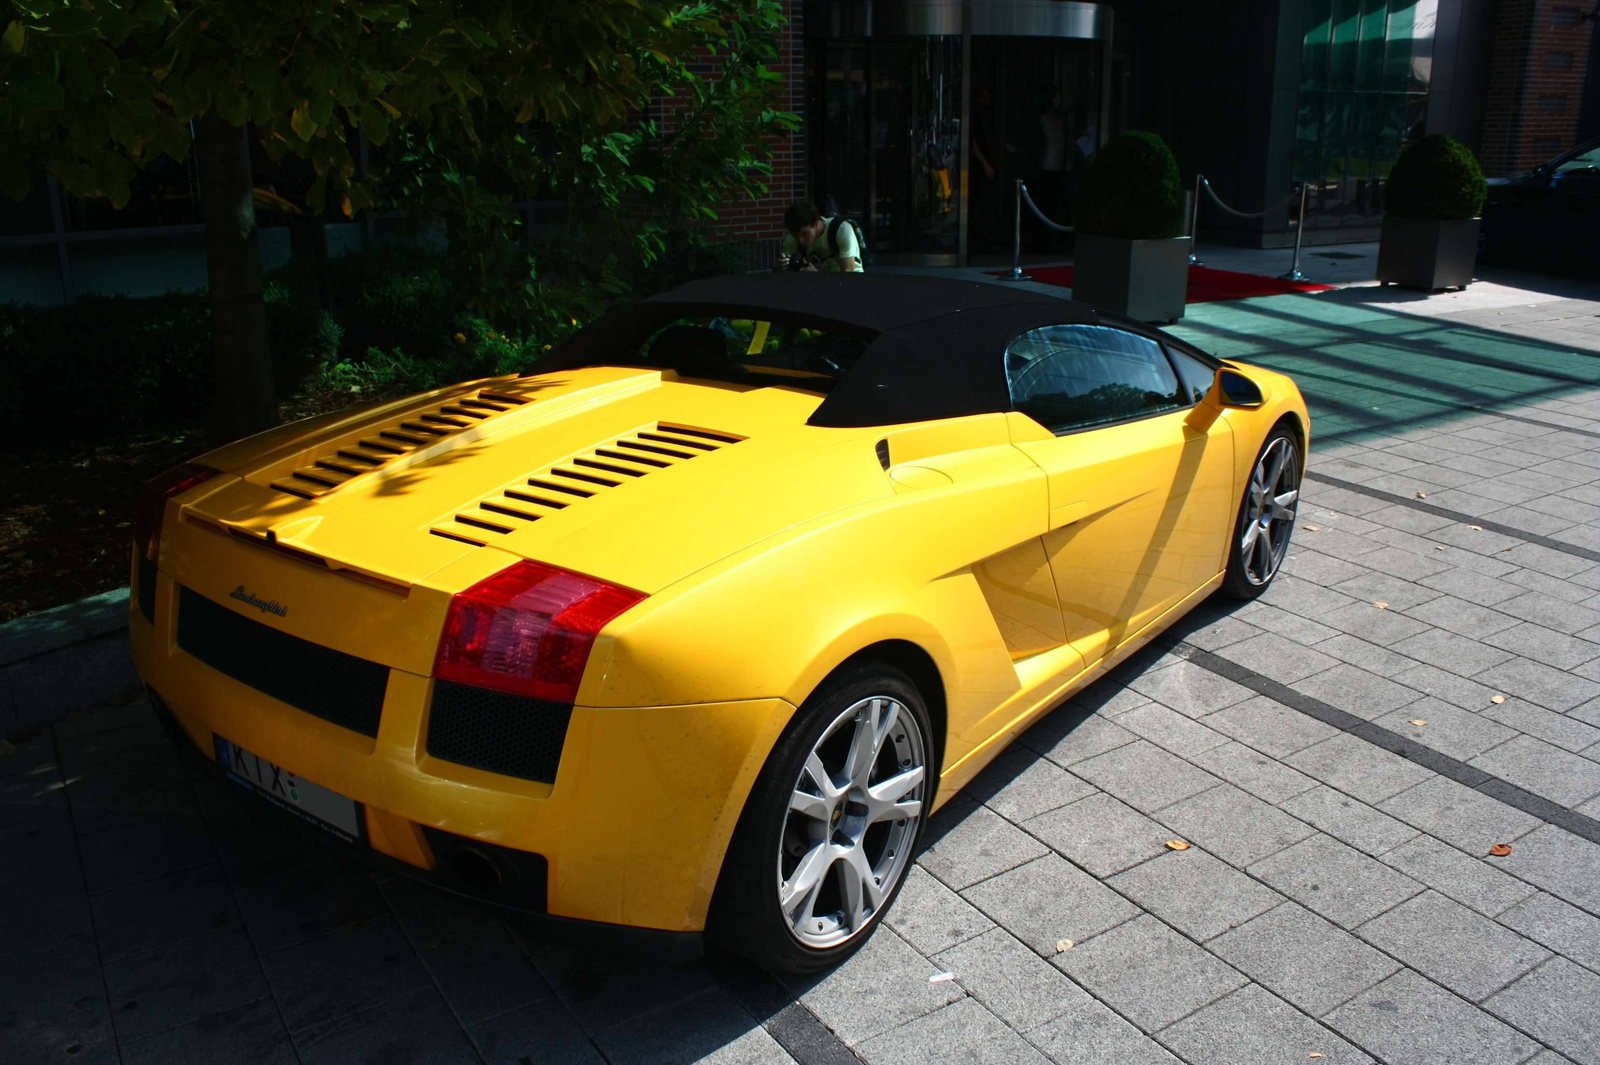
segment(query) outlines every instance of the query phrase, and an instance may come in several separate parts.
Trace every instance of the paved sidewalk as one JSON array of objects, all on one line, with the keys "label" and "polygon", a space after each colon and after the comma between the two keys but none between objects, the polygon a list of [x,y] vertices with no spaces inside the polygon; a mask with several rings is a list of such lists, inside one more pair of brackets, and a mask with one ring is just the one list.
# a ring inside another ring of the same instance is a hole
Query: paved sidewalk
[{"label": "paved sidewalk", "polygon": [[1262,600],[1233,610],[1207,606],[1161,644],[1049,716],[942,812],[889,922],[854,960],[817,979],[782,984],[743,967],[702,962],[670,969],[528,939],[486,913],[296,846],[270,829],[230,790],[185,771],[143,704],[102,710],[58,727],[0,761],[0,1040],[1,1062],[535,1062],[1102,1063],[1600,1063],[1600,313],[1600,303],[1558,298],[1417,315],[1381,290],[1355,290],[1196,307],[1178,330],[1216,351],[1294,372],[1314,404],[1312,467],[1286,572]]}]

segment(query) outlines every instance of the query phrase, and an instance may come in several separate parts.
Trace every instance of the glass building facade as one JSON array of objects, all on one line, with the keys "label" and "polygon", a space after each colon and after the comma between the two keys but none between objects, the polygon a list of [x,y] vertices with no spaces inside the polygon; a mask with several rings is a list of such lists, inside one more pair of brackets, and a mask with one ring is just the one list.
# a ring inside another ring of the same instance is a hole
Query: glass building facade
[{"label": "glass building facade", "polygon": [[1376,225],[1382,215],[1383,184],[1403,144],[1427,131],[1438,0],[1306,0],[1293,159],[1293,179],[1309,183],[1306,227],[1324,229]]}]

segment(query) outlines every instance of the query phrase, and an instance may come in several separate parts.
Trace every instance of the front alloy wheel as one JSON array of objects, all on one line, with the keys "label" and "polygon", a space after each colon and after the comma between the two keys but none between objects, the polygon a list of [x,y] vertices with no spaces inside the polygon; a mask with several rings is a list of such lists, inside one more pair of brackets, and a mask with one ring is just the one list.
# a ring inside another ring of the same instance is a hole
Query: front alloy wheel
[{"label": "front alloy wheel", "polygon": [[1296,438],[1290,430],[1281,426],[1270,434],[1259,455],[1241,503],[1223,588],[1224,593],[1234,598],[1253,598],[1265,590],[1275,577],[1286,555],[1298,508],[1301,464]]},{"label": "front alloy wheel", "polygon": [[708,940],[777,971],[811,973],[837,963],[859,948],[888,911],[912,863],[937,783],[936,754],[925,700],[908,676],[885,662],[868,662],[846,668],[823,684],[798,711],[775,746],[751,792],[728,849],[707,920]]}]

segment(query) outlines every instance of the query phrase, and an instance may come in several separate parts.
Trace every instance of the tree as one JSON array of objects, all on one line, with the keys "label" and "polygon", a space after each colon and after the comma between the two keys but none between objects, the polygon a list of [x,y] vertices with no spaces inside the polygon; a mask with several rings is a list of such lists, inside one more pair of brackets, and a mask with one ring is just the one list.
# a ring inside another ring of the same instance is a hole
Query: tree
[{"label": "tree", "polygon": [[[136,170],[162,154],[180,160],[196,145],[205,210],[216,363],[218,429],[225,439],[259,430],[275,422],[249,169],[241,127],[254,122],[270,152],[308,158],[319,176],[309,199],[318,211],[329,194],[349,213],[372,204],[373,187],[359,177],[351,145],[355,130],[380,147],[400,129],[482,147],[484,128],[498,140],[517,136],[514,126],[563,131],[553,140],[613,182],[614,202],[621,204],[630,190],[652,191],[652,180],[625,177],[630,153],[642,144],[637,116],[656,92],[684,75],[680,58],[728,36],[727,15],[772,15],[772,0],[723,0],[676,6],[657,0],[214,0],[8,0],[12,15],[0,36],[0,188],[17,200],[27,194],[29,165],[44,165],[69,193],[126,204]],[[789,119],[767,109],[762,118],[775,128]],[[533,164],[525,158],[510,169],[519,180]]]}]

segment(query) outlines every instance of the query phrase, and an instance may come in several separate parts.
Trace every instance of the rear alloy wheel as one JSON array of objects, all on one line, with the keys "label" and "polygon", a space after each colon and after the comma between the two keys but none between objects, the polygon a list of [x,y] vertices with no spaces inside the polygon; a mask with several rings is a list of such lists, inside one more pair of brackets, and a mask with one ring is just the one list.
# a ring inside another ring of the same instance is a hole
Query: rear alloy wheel
[{"label": "rear alloy wheel", "polygon": [[780,971],[809,972],[837,963],[858,948],[886,913],[912,862],[933,791],[928,718],[920,695],[905,676],[888,666],[850,672],[825,686],[797,714],[753,790],[727,856],[708,928],[709,938],[725,948]]},{"label": "rear alloy wheel", "polygon": [[1222,591],[1231,598],[1248,599],[1260,595],[1274,579],[1286,555],[1298,508],[1301,466],[1297,440],[1289,429],[1279,426],[1270,434],[1257,459],[1243,497],[1235,529]]}]

